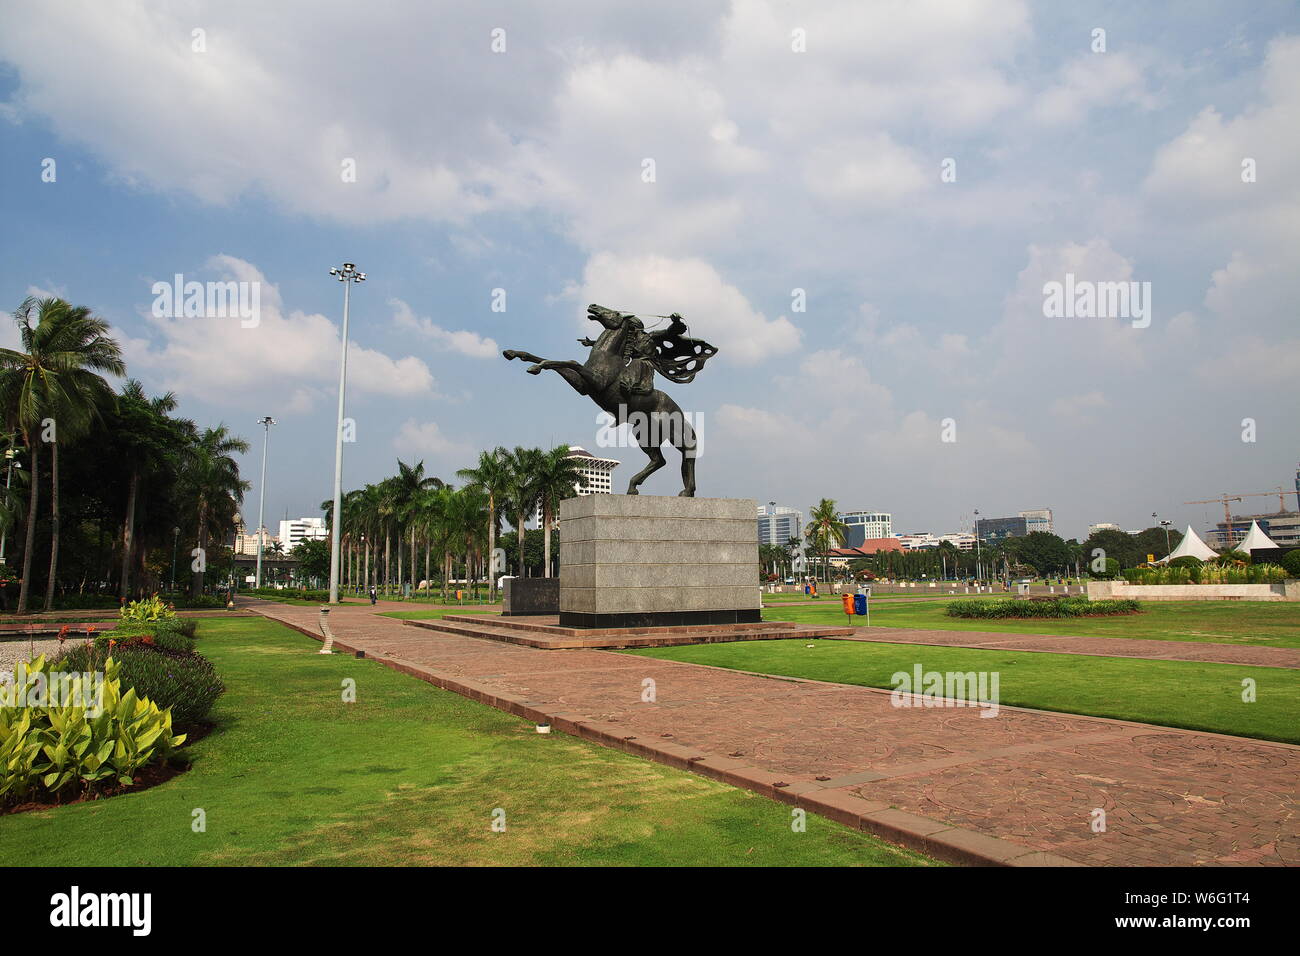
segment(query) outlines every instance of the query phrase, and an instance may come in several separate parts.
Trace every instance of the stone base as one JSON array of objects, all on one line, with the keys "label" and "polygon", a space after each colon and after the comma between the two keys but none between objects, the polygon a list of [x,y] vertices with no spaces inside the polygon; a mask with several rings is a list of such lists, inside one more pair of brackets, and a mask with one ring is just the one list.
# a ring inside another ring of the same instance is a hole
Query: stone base
[{"label": "stone base", "polygon": [[746,623],[760,620],[761,604],[755,500],[613,495],[579,496],[560,502],[560,620],[565,627],[640,627]]},{"label": "stone base", "polygon": [[696,625],[719,625],[761,622],[761,613],[758,609],[746,610],[635,612],[622,613],[588,614],[560,611],[558,626],[573,628],[621,628],[682,627]]},{"label": "stone base", "polygon": [[503,615],[509,616],[522,615],[556,615],[559,611],[559,580],[555,578],[527,578],[515,577],[505,579],[503,597]]}]

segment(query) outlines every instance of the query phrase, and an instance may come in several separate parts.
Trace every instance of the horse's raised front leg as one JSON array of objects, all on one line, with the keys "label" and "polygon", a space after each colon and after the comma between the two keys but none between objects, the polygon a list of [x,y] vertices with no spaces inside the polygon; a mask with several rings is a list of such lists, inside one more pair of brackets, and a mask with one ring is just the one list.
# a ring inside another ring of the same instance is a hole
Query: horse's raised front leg
[{"label": "horse's raised front leg", "polygon": [[529,352],[517,350],[504,350],[502,353],[504,358],[508,360],[520,359],[536,363],[544,362],[546,360]]},{"label": "horse's raised front leg", "polygon": [[554,370],[558,371],[567,370],[578,372],[583,368],[582,364],[571,360],[553,360],[535,359],[536,364],[529,367],[526,371],[531,374],[538,374],[545,370]]}]

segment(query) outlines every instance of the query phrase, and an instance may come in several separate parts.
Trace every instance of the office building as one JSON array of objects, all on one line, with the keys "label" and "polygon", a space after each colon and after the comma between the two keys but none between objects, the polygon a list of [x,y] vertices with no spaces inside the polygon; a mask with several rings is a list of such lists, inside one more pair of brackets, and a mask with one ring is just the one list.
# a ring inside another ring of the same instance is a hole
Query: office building
[{"label": "office building", "polygon": [[976,522],[975,532],[981,542],[988,543],[1000,541],[1010,537],[1020,537],[1028,534],[1028,522],[1026,518],[1020,515],[1012,517],[1005,517],[989,518],[979,517]]},{"label": "office building", "polygon": [[1053,514],[1051,509],[1039,509],[1020,512],[1020,516],[1026,519],[1027,533],[1031,533],[1037,531],[1049,533],[1054,533]]},{"label": "office building", "polygon": [[[575,484],[575,491],[577,496],[612,493],[612,472],[621,462],[616,459],[598,458],[579,446],[569,446],[570,454],[566,457],[575,464],[577,470],[586,480],[585,484]],[[535,511],[531,525],[540,529],[543,518],[540,502]],[[557,525],[559,517],[558,512],[552,518]]]},{"label": "office building", "polygon": [[855,548],[870,540],[877,539],[893,539],[892,514],[863,511],[854,511],[837,515],[838,519],[847,526],[844,542],[845,548]]},{"label": "office building", "polygon": [[323,518],[300,518],[282,520],[279,524],[279,540],[285,552],[289,553],[305,540],[324,540],[330,538],[330,533]]},{"label": "office building", "polygon": [[776,505],[775,501],[768,504],[757,508],[757,520],[758,540],[761,545],[785,546],[791,538],[803,543],[802,514],[798,509]]}]

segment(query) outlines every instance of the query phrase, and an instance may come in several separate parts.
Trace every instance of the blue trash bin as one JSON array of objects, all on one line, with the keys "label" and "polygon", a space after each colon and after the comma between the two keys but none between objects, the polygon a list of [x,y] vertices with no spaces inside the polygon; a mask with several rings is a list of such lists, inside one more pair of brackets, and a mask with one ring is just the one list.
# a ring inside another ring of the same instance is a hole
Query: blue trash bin
[{"label": "blue trash bin", "polygon": [[867,595],[860,593],[854,595],[854,614],[861,616],[867,614]]}]

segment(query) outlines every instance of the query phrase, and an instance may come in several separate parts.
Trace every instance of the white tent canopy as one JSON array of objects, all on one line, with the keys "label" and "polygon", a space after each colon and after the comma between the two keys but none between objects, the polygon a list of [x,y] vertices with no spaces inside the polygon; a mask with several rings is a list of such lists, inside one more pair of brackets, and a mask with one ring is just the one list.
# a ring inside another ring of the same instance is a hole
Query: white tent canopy
[{"label": "white tent canopy", "polygon": [[1256,521],[1252,521],[1251,527],[1243,540],[1235,546],[1235,550],[1243,551],[1249,554],[1253,549],[1276,548],[1277,546],[1262,530]]},{"label": "white tent canopy", "polygon": [[1156,563],[1163,564],[1183,556],[1192,556],[1204,561],[1218,557],[1217,553],[1207,545],[1203,541],[1189,524],[1180,543],[1169,556]]}]

